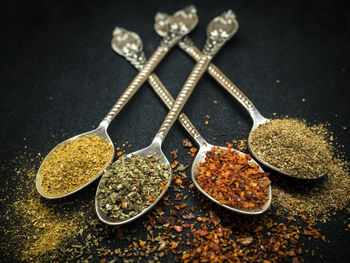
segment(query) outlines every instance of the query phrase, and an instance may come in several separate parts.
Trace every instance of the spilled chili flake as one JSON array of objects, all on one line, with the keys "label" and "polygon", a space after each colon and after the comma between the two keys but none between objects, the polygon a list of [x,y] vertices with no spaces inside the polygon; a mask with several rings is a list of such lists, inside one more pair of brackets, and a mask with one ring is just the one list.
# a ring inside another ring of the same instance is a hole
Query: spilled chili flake
[{"label": "spilled chili flake", "polygon": [[271,183],[268,177],[268,174],[259,170],[259,165],[248,161],[252,159],[249,154],[240,154],[231,148],[225,150],[221,150],[217,147],[213,147],[206,155],[205,162],[200,162],[198,169],[198,175],[196,179],[201,188],[207,193],[221,203],[233,207],[247,209],[254,209],[262,206],[268,198],[268,187]]}]

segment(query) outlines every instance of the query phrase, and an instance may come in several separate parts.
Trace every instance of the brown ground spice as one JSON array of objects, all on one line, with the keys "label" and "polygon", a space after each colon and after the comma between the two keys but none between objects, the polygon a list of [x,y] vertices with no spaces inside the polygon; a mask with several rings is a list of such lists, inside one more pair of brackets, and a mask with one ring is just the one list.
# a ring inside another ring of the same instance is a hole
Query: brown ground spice
[{"label": "brown ground spice", "polygon": [[335,158],[333,161],[328,162],[328,172],[327,176],[311,183],[302,183],[291,180],[284,178],[274,178],[273,181],[272,193],[273,197],[273,204],[281,207],[286,212],[295,215],[305,214],[309,216],[313,216],[318,220],[325,222],[330,218],[334,211],[342,209],[349,209],[347,205],[350,200],[350,183],[349,162]]},{"label": "brown ground spice", "polygon": [[328,165],[333,156],[332,149],[325,136],[328,132],[323,124],[310,126],[303,120],[283,118],[285,119],[274,119],[266,123],[261,125],[250,134],[249,139],[249,144],[252,150],[260,157],[264,160],[285,172],[295,177],[302,178],[316,178],[320,175],[328,172]]}]

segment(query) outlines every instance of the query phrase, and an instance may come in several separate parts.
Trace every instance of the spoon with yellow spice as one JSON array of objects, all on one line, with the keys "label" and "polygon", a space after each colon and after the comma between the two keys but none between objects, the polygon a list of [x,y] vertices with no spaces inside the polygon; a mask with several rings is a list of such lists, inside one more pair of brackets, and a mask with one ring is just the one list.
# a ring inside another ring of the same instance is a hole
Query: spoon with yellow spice
[{"label": "spoon with yellow spice", "polygon": [[189,6],[171,16],[168,26],[168,33],[164,37],[157,49],[132,81],[119,99],[96,129],[73,137],[57,145],[44,159],[37,173],[36,180],[36,187],[39,193],[44,197],[50,199],[61,198],[72,194],[82,189],[97,179],[102,173],[104,169],[112,162],[114,155],[114,146],[107,132],[108,126],[136,92],[147,79],[171,48],[185,35],[192,31],[198,22],[198,18],[196,14],[196,10],[194,6]]}]

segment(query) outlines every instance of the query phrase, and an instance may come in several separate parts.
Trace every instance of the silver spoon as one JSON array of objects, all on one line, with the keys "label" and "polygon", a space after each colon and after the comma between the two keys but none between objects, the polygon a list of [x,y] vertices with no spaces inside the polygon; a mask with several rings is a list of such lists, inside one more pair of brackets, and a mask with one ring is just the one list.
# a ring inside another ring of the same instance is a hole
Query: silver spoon
[{"label": "silver spoon", "polygon": [[[44,197],[50,199],[55,199],[64,197],[72,194],[84,188],[97,179],[102,173],[104,168],[108,166],[112,162],[114,155],[114,146],[107,132],[107,128],[111,122],[118,114],[136,92],[147,79],[171,48],[185,35],[192,31],[198,22],[198,18],[196,14],[196,10],[194,6],[189,6],[169,17],[168,32],[164,37],[159,46],[145,65],[132,81],[122,95],[108,113],[107,115],[99,125],[97,129],[73,137],[59,144],[54,148],[50,152],[43,161],[37,173],[36,180],[36,187],[39,193]],[[41,173],[41,169],[49,154],[56,150],[60,145],[68,143],[78,138],[80,138],[87,135],[94,135],[99,137],[108,141],[113,148],[113,153],[103,169],[94,177],[88,182],[73,191],[63,194],[53,196],[43,190],[41,186],[42,178]]]},{"label": "silver spoon", "polygon": [[[169,174],[173,174],[169,162],[161,149],[161,144],[175,121],[178,117],[183,107],[203,74],[214,56],[225,43],[227,41],[233,36],[237,29],[237,24],[234,13],[230,10],[213,19],[208,26],[207,31],[208,36],[206,44],[203,50],[203,55],[194,67],[190,75],[186,81],[178,96],[165,119],[150,146],[130,154],[128,156],[138,155],[145,156],[154,155],[162,162],[166,165],[169,165]],[[98,196],[100,185],[98,187],[95,199],[95,206],[98,217],[103,222],[110,225],[121,225],[133,221],[146,213],[160,200],[167,190],[171,182],[171,175],[169,177],[166,188],[162,191],[156,200],[148,207],[138,214],[126,220],[117,222],[106,216],[100,208]]]},{"label": "silver spoon", "polygon": [[[242,91],[220,70],[215,65],[211,63],[208,68],[208,73],[215,79],[247,110],[251,117],[253,121],[253,125],[248,138],[248,146],[249,150],[255,158],[257,160],[261,163],[274,170],[282,174],[296,178],[300,178],[281,170],[281,169],[267,162],[254,151],[252,150],[251,143],[251,133],[261,125],[266,123],[270,121],[270,119],[263,117],[254,105]],[[179,47],[197,61],[199,60],[202,55],[201,51],[199,50],[188,36],[184,36],[178,43]],[[154,28],[158,35],[163,36],[165,35],[167,30],[166,27],[169,22],[167,14],[160,12],[156,14]],[[327,173],[324,173],[314,178],[319,178],[325,175]]]},{"label": "silver spoon", "polygon": [[[221,206],[232,211],[244,214],[250,214],[250,215],[262,213],[268,209],[271,203],[272,196],[271,193],[271,186],[268,187],[268,199],[263,206],[254,210],[240,209],[225,205],[219,202],[214,198],[206,193],[197,183],[196,179],[198,172],[198,168],[199,163],[205,160],[206,152],[213,147],[217,147],[221,150],[225,150],[228,148],[218,146],[210,145],[200,134],[184,113],[181,113],[178,119],[182,125],[193,138],[199,146],[199,152],[195,161],[192,166],[192,179],[198,189],[209,199]],[[115,45],[120,38],[118,35],[114,35],[112,42],[112,47],[115,52],[124,57],[139,70],[142,68],[146,60],[145,55],[142,50],[142,42],[139,36],[135,33],[119,28],[117,32],[123,35],[124,42],[123,45]],[[174,100],[168,91],[155,73],[154,73],[149,76],[148,81],[154,90],[170,110],[174,103]],[[137,43],[137,48],[130,48],[130,43],[134,44]],[[235,150],[238,154],[243,154],[242,152]],[[254,160],[249,161],[258,165]],[[261,167],[259,165],[259,170],[263,171]]]}]

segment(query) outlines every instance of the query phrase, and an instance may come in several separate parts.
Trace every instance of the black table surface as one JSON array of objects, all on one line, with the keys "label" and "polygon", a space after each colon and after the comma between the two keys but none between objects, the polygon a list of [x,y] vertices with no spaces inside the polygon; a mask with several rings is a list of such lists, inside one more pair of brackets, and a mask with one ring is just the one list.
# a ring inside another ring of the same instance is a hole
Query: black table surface
[{"label": "black table surface", "polygon": [[[0,148],[0,161],[4,163],[14,158],[19,151],[47,154],[56,142],[96,127],[136,74],[136,70],[124,59],[115,54],[110,46],[112,31],[117,25],[138,33],[143,41],[145,54],[149,57],[161,41],[153,29],[153,17],[157,11],[172,13],[189,4],[196,4],[200,22],[190,36],[199,48],[203,48],[206,37],[206,27],[210,20],[227,9],[233,9],[241,26],[235,37],[222,48],[213,61],[253,102],[264,116],[273,118],[273,113],[304,118],[313,122],[330,122],[335,135],[344,146],[343,151],[350,156],[350,109],[349,105],[350,71],[350,13],[349,4],[336,1],[168,1],[35,1],[8,1],[0,6],[0,107],[1,111]],[[217,137],[218,144],[242,137],[242,132],[247,134],[253,124],[246,111],[206,73],[185,106],[184,111],[206,139]],[[149,145],[167,113],[167,109],[146,83],[111,124],[108,131],[113,141],[118,145],[128,141],[131,145],[130,152]],[[194,61],[176,46],[164,59],[155,71],[175,98],[194,65]],[[350,236],[343,222],[350,216],[343,211],[330,223],[321,226],[323,232],[332,242],[321,250],[326,262],[343,261],[350,258],[349,246]],[[170,160],[170,151],[181,147],[181,141],[188,136],[180,124],[176,122],[163,143],[163,151]],[[5,172],[1,176],[2,185],[13,174]],[[206,114],[211,116],[209,124],[205,126]],[[321,259],[308,257],[307,261],[316,262]]]}]

